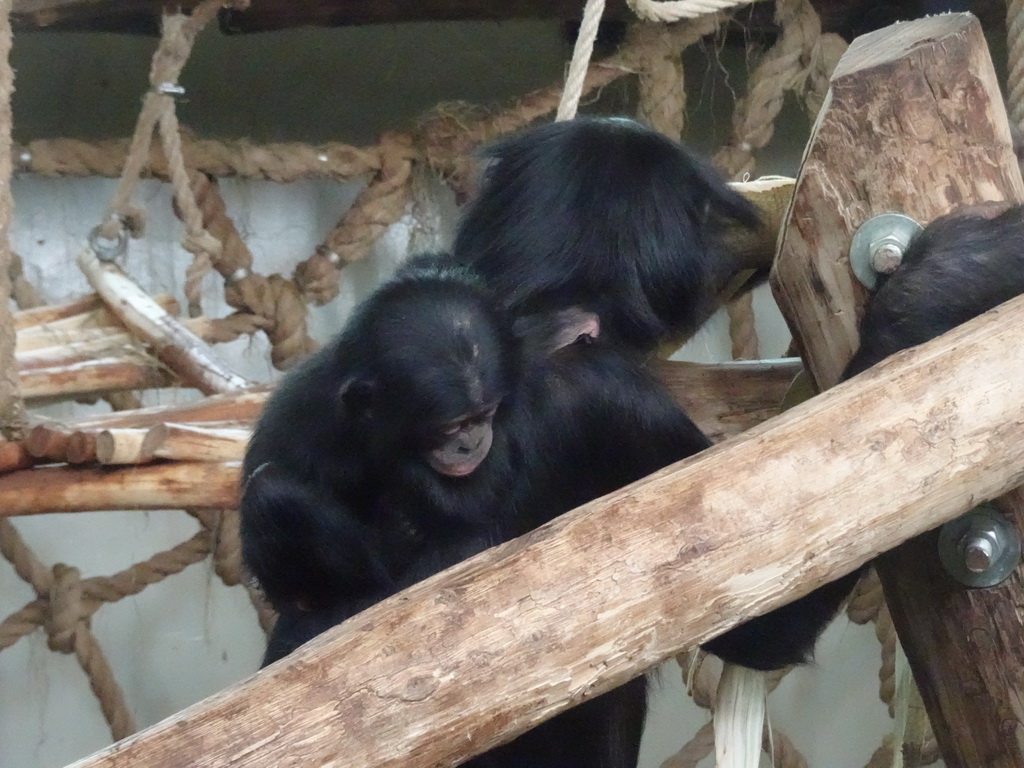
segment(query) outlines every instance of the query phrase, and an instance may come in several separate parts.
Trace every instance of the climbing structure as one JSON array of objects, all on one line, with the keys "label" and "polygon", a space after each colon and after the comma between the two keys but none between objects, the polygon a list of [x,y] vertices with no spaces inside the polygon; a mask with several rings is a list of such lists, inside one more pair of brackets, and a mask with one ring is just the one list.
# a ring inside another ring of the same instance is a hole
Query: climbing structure
[{"label": "climbing structure", "polygon": [[[345,266],[364,257],[378,238],[408,212],[415,198],[414,169],[427,168],[464,197],[470,191],[473,150],[482,143],[556,112],[559,120],[573,116],[581,97],[622,77],[638,76],[641,116],[674,139],[683,136],[686,99],[680,52],[719,30],[742,0],[629,1],[638,18],[617,53],[601,61],[589,61],[603,2],[588,2],[567,82],[529,94],[498,114],[464,105],[440,105],[410,133],[388,132],[372,147],[208,141],[183,132],[176,119],[177,80],[196,38],[225,3],[205,0],[189,14],[166,15],[134,136],[120,141],[41,140],[10,148],[10,25],[0,26],[0,292],[9,290],[21,311],[10,316],[0,311],[0,415],[8,439],[0,445],[0,550],[37,597],[0,622],[0,651],[41,627],[52,650],[77,656],[116,740],[136,731],[112,669],[90,628],[90,617],[104,605],[135,593],[209,556],[224,583],[247,588],[260,623],[266,630],[274,618],[240,569],[236,511],[238,468],[249,430],[268,392],[231,372],[218,360],[215,345],[248,334],[266,334],[274,367],[285,370],[315,348],[306,325],[307,305],[323,305],[335,299]],[[67,305],[43,307],[7,245],[11,170],[47,175],[116,177],[120,180],[107,212],[78,261],[97,293]],[[793,93],[813,119],[823,104],[831,73],[847,45],[838,35],[824,34],[809,0],[779,0],[775,7],[778,41],[753,61],[747,92],[736,102],[730,138],[713,157],[716,164],[737,182],[754,174],[757,152],[768,143],[785,97]],[[219,194],[217,178],[229,176],[285,182],[307,177],[369,181],[318,247],[295,265],[292,275],[256,273],[251,254]],[[83,578],[72,565],[45,565],[28,547],[9,518],[38,512],[184,508],[202,528],[176,547],[108,577]],[[195,257],[186,276],[184,313],[169,296],[145,297],[118,266],[120,252],[130,238],[145,237],[146,212],[132,199],[137,183],[144,174],[162,179],[173,187],[174,209],[184,228],[183,246]],[[876,577],[861,583],[847,610],[855,623],[874,622],[882,648],[881,697],[893,707],[895,636]],[[23,403],[99,396],[111,403],[113,413],[60,424],[36,420]],[[734,358],[759,357],[749,296],[729,306]],[[701,653],[692,652],[679,657],[695,703],[713,709],[715,680]],[[132,392],[169,386],[196,388],[208,397],[186,405],[142,408]],[[1021,3],[1010,3],[1011,107],[1016,123],[1021,123],[1020,53]],[[710,723],[691,737],[664,768],[694,766],[712,750]],[[211,270],[220,275],[230,315],[206,317],[198,285]],[[807,765],[785,734],[765,733],[765,748],[781,768]],[[731,422],[733,433],[766,418],[776,410],[765,402]],[[775,399],[795,370],[787,366],[770,374]],[[872,756],[869,766],[889,765],[893,747],[887,741]],[[701,376],[690,370],[678,386],[681,399]],[[925,742],[923,765],[939,758],[933,741]]]}]

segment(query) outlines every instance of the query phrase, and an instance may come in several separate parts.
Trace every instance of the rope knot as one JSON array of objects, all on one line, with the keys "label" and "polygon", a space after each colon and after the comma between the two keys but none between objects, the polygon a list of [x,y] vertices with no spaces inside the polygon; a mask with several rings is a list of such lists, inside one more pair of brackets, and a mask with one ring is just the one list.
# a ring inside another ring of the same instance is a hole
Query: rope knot
[{"label": "rope knot", "polygon": [[47,643],[51,650],[64,653],[74,653],[77,634],[80,624],[87,619],[88,614],[82,603],[83,589],[79,569],[58,563],[52,568],[52,579],[49,589],[49,601],[46,611],[44,626],[48,636]]}]

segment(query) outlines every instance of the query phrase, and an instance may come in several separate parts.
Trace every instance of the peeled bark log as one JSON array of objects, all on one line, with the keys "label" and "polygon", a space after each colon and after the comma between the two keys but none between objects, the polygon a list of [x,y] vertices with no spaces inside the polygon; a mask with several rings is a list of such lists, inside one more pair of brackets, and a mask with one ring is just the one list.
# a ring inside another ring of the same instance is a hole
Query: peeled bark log
[{"label": "peeled bark log", "polygon": [[129,329],[145,342],[153,347],[156,356],[188,386],[193,386],[205,394],[221,393],[243,389],[249,386],[249,382],[228,369],[219,359],[211,347],[165,311],[136,285],[113,263],[100,261],[91,249],[87,248],[79,255],[78,263],[92,285]]},{"label": "peeled bark log", "polygon": [[228,509],[238,506],[239,463],[178,462],[112,469],[57,467],[39,467],[0,475],[0,517],[69,512],[111,510],[157,510],[191,508]]},{"label": "peeled bark log", "polygon": [[1024,348],[1023,297],[845,383],[736,438],[586,505],[519,539],[480,554],[360,613],[252,677],[122,742],[74,764],[74,768],[151,768],[310,765],[386,768],[446,765],[510,739],[556,713],[624,682],[677,653],[833,580],[895,545],[964,511],[978,499],[997,495],[1024,479],[1024,377],[1017,375]]}]

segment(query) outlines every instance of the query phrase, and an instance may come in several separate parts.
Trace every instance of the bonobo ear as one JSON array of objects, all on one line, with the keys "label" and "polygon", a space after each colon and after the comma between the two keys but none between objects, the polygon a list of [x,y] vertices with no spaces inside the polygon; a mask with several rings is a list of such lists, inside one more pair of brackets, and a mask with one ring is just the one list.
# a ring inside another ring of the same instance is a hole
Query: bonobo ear
[{"label": "bonobo ear", "polygon": [[597,314],[577,306],[562,310],[536,313],[515,318],[513,329],[516,335],[524,344],[528,351],[546,355],[579,341],[588,342],[598,338],[600,331],[600,322]]},{"label": "bonobo ear", "polygon": [[597,314],[579,307],[573,307],[556,312],[557,332],[552,341],[553,349],[558,349],[580,341],[589,342],[597,339],[600,333],[600,321]]},{"label": "bonobo ear", "polygon": [[344,381],[339,389],[339,395],[346,409],[355,417],[362,417],[369,416],[371,412],[376,388],[374,382],[371,380],[352,377]]}]

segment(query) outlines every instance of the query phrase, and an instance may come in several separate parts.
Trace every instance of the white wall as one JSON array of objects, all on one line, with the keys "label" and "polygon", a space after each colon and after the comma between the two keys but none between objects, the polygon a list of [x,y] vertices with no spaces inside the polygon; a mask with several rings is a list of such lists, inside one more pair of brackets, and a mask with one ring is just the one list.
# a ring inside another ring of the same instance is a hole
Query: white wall
[{"label": "white wall", "polygon": [[[214,33],[202,38],[182,80],[190,94],[181,116],[202,135],[280,140],[370,142],[382,127],[406,125],[418,112],[440,100],[458,98],[492,104],[558,78],[567,52],[555,25],[533,22],[510,24],[441,24],[342,30],[309,30],[225,39]],[[93,624],[139,725],[149,725],[251,673],[258,665],[263,642],[243,590],[223,588],[207,562],[98,612]],[[37,33],[17,36],[14,57],[18,75],[14,125],[19,141],[50,136],[120,136],[129,134],[144,85],[153,40]],[[877,696],[878,646],[870,630],[839,622],[827,635],[817,664],[793,674],[769,701],[773,722],[796,742],[814,768],[854,768],[865,763],[884,733],[888,722]],[[41,631],[0,653],[0,768],[45,768],[62,765],[108,744],[109,734],[75,660],[48,651]],[[99,220],[114,188],[110,180],[45,179],[29,176],[15,179],[14,248],[26,258],[28,275],[52,302],[87,291],[72,262],[86,234]],[[229,211],[253,251],[257,271],[291,273],[295,263],[309,255],[357,192],[358,186],[305,181],[288,185],[229,180],[222,184]],[[197,525],[181,511],[99,513],[21,518],[15,524],[46,565],[63,561],[81,568],[83,576],[108,574],[190,537]],[[171,214],[167,187],[146,181],[137,198],[151,214],[147,238],[132,244],[127,270],[147,290],[178,295],[188,256],[180,247],[181,226]],[[643,756],[644,768],[655,768],[708,718],[685,699],[677,666],[670,662],[660,674]],[[408,246],[408,220],[392,228],[367,261],[346,269],[341,296],[329,306],[311,311],[312,333],[321,340],[338,328],[357,299],[391,271]],[[692,100],[700,107],[694,143],[709,146],[728,129],[720,114],[729,97],[714,51],[691,54]],[[763,172],[793,172],[807,129],[802,115],[793,107],[786,113],[792,127],[768,154]],[[220,346],[224,358],[242,374],[262,380],[273,376],[263,339]],[[789,339],[766,289],[758,290],[757,309],[764,357],[781,355]],[[729,346],[725,316],[716,316],[684,352],[685,357],[705,361],[727,359]],[[0,618],[17,609],[33,596],[9,566],[0,561]],[[211,316],[225,312],[219,279],[208,279],[205,306]],[[743,56],[725,52],[732,84],[743,80]],[[452,203],[437,189],[437,211],[450,226]],[[169,390],[150,396],[164,403],[188,394]],[[50,408],[54,417],[67,416],[71,406]]]}]

